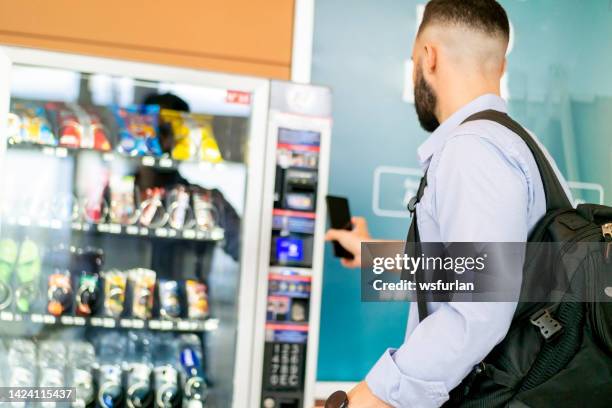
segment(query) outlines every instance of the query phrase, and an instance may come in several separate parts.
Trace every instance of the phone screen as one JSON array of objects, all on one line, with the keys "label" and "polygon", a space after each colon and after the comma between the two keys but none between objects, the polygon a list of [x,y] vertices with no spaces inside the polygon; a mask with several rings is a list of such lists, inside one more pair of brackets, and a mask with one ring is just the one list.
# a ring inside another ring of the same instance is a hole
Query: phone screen
[{"label": "phone screen", "polygon": [[[344,197],[330,196],[329,194],[326,199],[330,220],[331,228],[336,229],[352,230],[351,217],[348,200]],[[353,259],[355,257],[336,241],[333,240],[334,256],[341,258]]]}]

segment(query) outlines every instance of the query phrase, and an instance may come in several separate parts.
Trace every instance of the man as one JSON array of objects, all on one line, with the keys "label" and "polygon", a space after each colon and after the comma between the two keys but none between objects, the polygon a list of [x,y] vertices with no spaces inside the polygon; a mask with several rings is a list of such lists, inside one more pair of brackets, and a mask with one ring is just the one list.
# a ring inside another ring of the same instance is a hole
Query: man
[{"label": "man", "polygon": [[[509,38],[509,22],[504,10],[495,0],[431,0],[427,5],[413,47],[415,107],[421,127],[432,134],[417,150],[423,170],[427,170],[427,186],[416,210],[421,242],[525,242],[531,229],[545,213],[545,195],[536,163],[526,144],[519,137],[503,126],[489,121],[462,122],[474,113],[490,109],[506,112],[506,104],[500,96],[500,81],[505,69],[505,56]],[[428,304],[429,316],[419,323],[416,304],[411,305],[404,343],[397,349],[388,349],[375,364],[364,380],[348,393],[350,408],[388,407],[439,407],[449,399],[449,394],[507,334],[517,303],[450,302]],[[360,245],[362,241],[371,241],[364,218],[355,218],[353,231],[329,230],[325,239],[335,240],[355,255],[354,260],[342,260],[344,267],[360,266]],[[511,278],[520,283],[521,271],[517,270]]]}]

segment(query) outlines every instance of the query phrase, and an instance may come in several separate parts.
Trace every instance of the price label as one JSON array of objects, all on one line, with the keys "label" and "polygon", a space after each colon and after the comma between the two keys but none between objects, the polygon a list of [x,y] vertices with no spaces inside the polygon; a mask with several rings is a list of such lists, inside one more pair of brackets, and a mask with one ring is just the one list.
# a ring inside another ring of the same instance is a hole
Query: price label
[{"label": "price label", "polygon": [[85,326],[86,322],[86,319],[82,317],[74,317],[73,320],[74,325],[79,326]]},{"label": "price label", "polygon": [[129,235],[138,235],[139,233],[139,229],[137,226],[131,225],[126,227],[126,233]]},{"label": "price label", "polygon": [[194,230],[184,230],[183,233],[183,237],[186,239],[195,239],[196,237],[196,231]]},{"label": "price label", "polygon": [[103,319],[98,317],[92,317],[90,321],[91,326],[98,327],[102,327],[103,325]]},{"label": "price label", "polygon": [[32,314],[30,317],[31,321],[34,323],[43,323],[43,316],[39,314]]},{"label": "price label", "polygon": [[149,323],[149,328],[153,330],[159,330],[161,327],[161,321],[157,320],[150,320]]},{"label": "price label", "polygon": [[187,321],[178,321],[177,324],[177,329],[183,331],[189,331],[191,328],[191,322]]},{"label": "price label", "polygon": [[74,324],[74,320],[72,316],[62,316],[60,319],[61,323],[67,325],[72,325]]},{"label": "price label", "polygon": [[121,225],[119,224],[109,224],[108,226],[108,230],[110,233],[117,234],[121,233]]},{"label": "price label", "polygon": [[55,154],[55,149],[51,147],[45,147],[42,149],[42,153],[45,155],[54,156]]},{"label": "price label", "polygon": [[67,157],[68,153],[68,151],[67,149],[62,147],[59,147],[55,149],[55,153],[56,157],[63,158]]},{"label": "price label", "polygon": [[140,235],[144,236],[148,236],[149,235],[149,231],[148,228],[143,227],[141,228],[140,229]]},{"label": "price label", "polygon": [[158,228],[156,229],[155,230],[155,235],[163,238],[168,237],[168,229],[164,228]]},{"label": "price label", "polygon": [[115,320],[111,318],[104,318],[103,321],[103,327],[110,328],[114,328],[116,325]]},{"label": "price label", "polygon": [[0,319],[4,321],[13,321],[14,318],[13,313],[9,312],[1,312],[0,315]]},{"label": "price label", "polygon": [[103,160],[107,162],[109,162],[114,161],[115,157],[116,156],[112,153],[106,153],[104,154],[103,155]]},{"label": "price label", "polygon": [[130,319],[121,319],[120,322],[120,326],[124,328],[132,328],[133,326],[133,321]]},{"label": "price label", "polygon": [[141,162],[143,166],[145,166],[150,167],[155,165],[155,158],[150,156],[143,156]]},{"label": "price label", "polygon": [[55,324],[57,320],[56,321],[56,317],[51,315],[44,315],[43,318],[43,322],[46,324]]},{"label": "price label", "polygon": [[168,158],[161,158],[159,161],[159,166],[163,168],[169,168],[173,167],[173,160]]},{"label": "price label", "polygon": [[98,224],[97,228],[99,232],[108,232],[109,230],[109,225],[107,224]]},{"label": "price label", "polygon": [[79,222],[73,222],[71,226],[73,230],[75,230],[79,231],[83,229],[83,225]]},{"label": "price label", "polygon": [[132,322],[132,327],[135,329],[143,329],[145,325],[145,321],[144,320],[134,319]]}]

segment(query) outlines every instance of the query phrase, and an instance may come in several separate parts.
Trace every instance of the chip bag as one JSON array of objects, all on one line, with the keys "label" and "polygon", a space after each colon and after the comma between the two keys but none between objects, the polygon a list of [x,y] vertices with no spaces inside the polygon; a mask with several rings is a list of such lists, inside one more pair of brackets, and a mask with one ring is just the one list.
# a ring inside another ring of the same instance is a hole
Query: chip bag
[{"label": "chip bag", "polygon": [[119,142],[117,148],[119,152],[132,156],[142,156],[147,155],[158,156],[162,156],[162,149],[157,134],[159,106],[155,105],[146,105],[142,106],[131,106],[126,108],[114,107],[113,110],[119,129]]}]

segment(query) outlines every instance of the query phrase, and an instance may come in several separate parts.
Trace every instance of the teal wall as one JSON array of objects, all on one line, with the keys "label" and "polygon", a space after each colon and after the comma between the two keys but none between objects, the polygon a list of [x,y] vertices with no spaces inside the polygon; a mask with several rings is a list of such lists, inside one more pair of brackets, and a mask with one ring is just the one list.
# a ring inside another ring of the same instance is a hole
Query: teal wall
[{"label": "teal wall", "polygon": [[[404,60],[409,59],[416,23],[416,0],[316,0],[312,82],[332,86],[334,123],[331,160],[330,193],[349,196],[352,214],[365,216],[369,222],[372,236],[393,239],[404,239],[410,219],[375,215],[373,209],[373,185],[375,169],[380,166],[418,168],[416,149],[428,135],[419,128],[413,106],[402,101]],[[568,179],[601,185],[605,192],[605,203],[612,204],[612,6],[609,0],[578,1],[573,0],[506,0],[501,2],[506,8],[515,30],[514,46],[509,58],[510,111],[520,121],[538,135],[554,156]],[[342,269],[328,246],[325,253],[324,278],[318,372],[318,381],[356,381],[362,379],[385,348],[399,345],[403,339],[408,307],[401,303],[364,303],[360,302],[359,271]],[[381,184],[380,201],[382,207],[400,210],[406,190],[405,176],[387,174]],[[580,200],[599,201],[598,186],[588,186],[593,189],[573,190]]]}]

